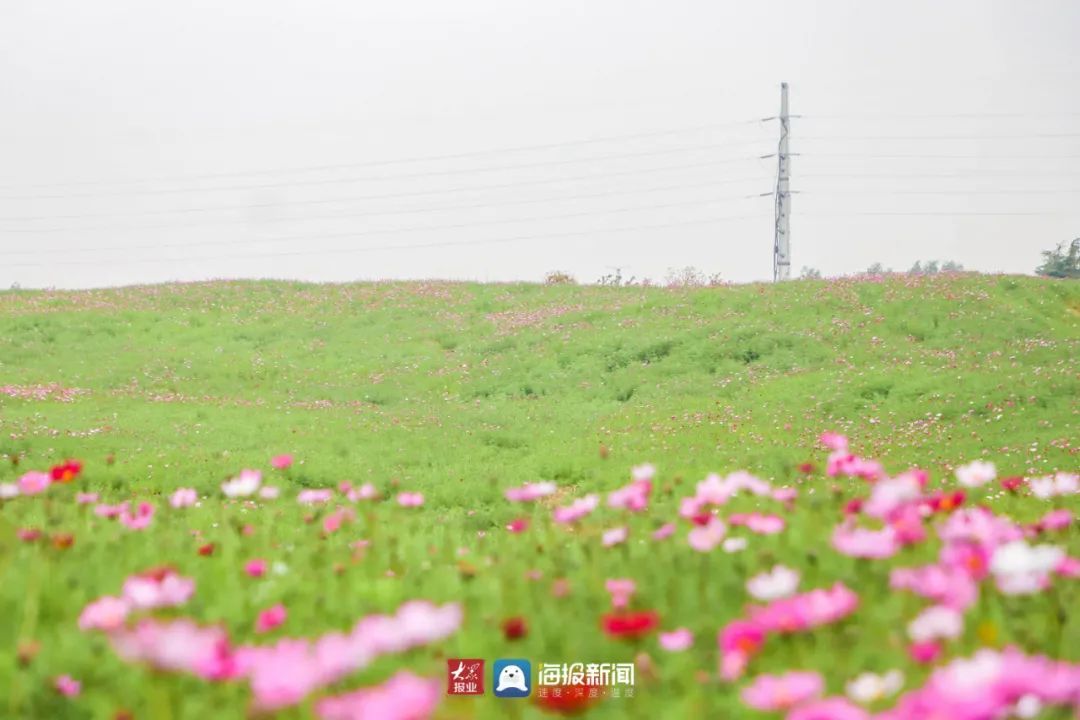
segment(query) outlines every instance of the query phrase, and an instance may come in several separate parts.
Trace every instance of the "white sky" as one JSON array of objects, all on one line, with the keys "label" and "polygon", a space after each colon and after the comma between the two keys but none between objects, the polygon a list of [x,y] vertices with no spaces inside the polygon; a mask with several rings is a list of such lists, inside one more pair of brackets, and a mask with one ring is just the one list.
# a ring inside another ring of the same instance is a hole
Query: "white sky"
[{"label": "white sky", "polygon": [[[209,278],[280,277],[327,281],[428,277],[489,280],[539,280],[548,269],[563,269],[590,283],[619,265],[625,274],[662,279],[669,268],[690,265],[738,282],[771,277],[772,199],[751,197],[772,190],[776,159],[754,159],[775,150],[776,123],[741,123],[777,113],[781,80],[791,85],[793,162],[792,270],[811,265],[830,275],[854,272],[876,261],[904,270],[918,259],[954,259],[978,271],[1031,272],[1042,250],[1080,235],[1080,4],[1072,0],[799,1],[733,2],[666,0],[399,0],[369,3],[351,0],[4,0],[0,16],[0,285],[79,287]],[[373,164],[457,153],[463,157]]]}]

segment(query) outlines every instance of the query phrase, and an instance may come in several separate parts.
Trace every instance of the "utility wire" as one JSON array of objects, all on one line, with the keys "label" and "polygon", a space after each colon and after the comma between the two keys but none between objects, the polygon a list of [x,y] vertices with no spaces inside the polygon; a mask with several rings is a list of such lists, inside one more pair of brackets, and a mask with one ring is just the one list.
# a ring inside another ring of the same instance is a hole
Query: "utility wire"
[{"label": "utility wire", "polygon": [[[736,220],[766,218],[770,216],[760,213],[743,215],[715,217],[696,220],[619,227],[567,232],[522,235],[499,238],[457,241],[443,241],[415,244],[359,247],[252,254],[221,255],[186,258],[163,258],[125,259],[125,263],[169,263],[203,261],[223,259],[252,259],[272,257],[287,257],[358,253],[389,250],[400,250],[508,243],[531,240],[547,240],[568,237],[577,237],[603,233],[637,231],[709,224]],[[61,261],[45,263],[9,263],[6,267],[52,267],[57,266],[114,264],[115,261]]]},{"label": "utility wire", "polygon": [[91,180],[14,186],[10,185],[0,186],[3,190],[18,187],[38,188],[128,184],[154,182],[194,181],[208,179],[299,173],[387,166],[399,164],[452,160],[516,152],[546,150],[600,143],[658,137],[764,123],[775,118],[754,118],[730,123],[706,124],[683,128],[651,131],[623,135],[603,136],[569,141],[495,148],[480,150],[359,162],[313,165],[285,168],[251,170],[118,180]]},{"label": "utility wire", "polygon": [[[393,215],[407,215],[489,208],[610,197],[640,193],[707,188],[725,184],[725,182],[713,180],[705,182],[603,191],[594,193],[535,198],[528,198],[495,202],[490,201],[461,205],[446,205],[435,207],[368,211],[351,213],[262,218],[255,220],[249,218],[213,219],[204,222],[147,224],[141,225],[111,225],[35,228],[0,228],[0,235],[7,233],[50,233],[85,232],[199,227],[225,225],[247,225],[289,222],[304,222],[318,220],[330,220],[342,218],[360,218]],[[739,195],[715,197],[711,200],[742,199],[748,195]],[[738,182],[751,182],[757,178],[749,178]]]},{"label": "utility wire", "polygon": [[[674,170],[705,168],[728,164],[726,160],[717,160],[608,172],[521,181],[512,181],[480,185],[460,186],[444,189],[372,194],[339,198],[286,201],[277,201],[182,208],[124,213],[11,216],[0,217],[0,221],[25,221],[67,219],[92,219],[112,217],[139,217],[238,210],[250,210],[270,208],[320,205],[361,201],[430,196],[451,193],[555,184],[571,181],[601,179],[632,176]],[[759,180],[763,178],[742,178],[715,182],[718,185]]]},{"label": "utility wire", "polygon": [[[147,244],[106,247],[36,249],[1,253],[0,256],[34,255],[43,253],[100,252],[114,251],[125,252],[132,250],[174,248],[235,246],[338,238],[359,237],[374,235],[390,235],[403,233],[465,229],[495,225],[558,220],[641,211],[721,203],[726,201],[709,199],[691,200],[648,205],[639,204],[617,208],[550,215],[543,215],[439,225],[427,225],[365,231],[350,231],[316,234],[303,234],[256,239],[247,239],[228,241],[213,241]],[[734,200],[756,199],[755,195],[741,197]]]},{"label": "utility wire", "polygon": [[[740,143],[723,143],[591,156],[592,157],[551,160],[470,168],[419,172],[394,175],[353,178],[343,178],[300,180],[270,183],[159,189],[141,189],[113,192],[0,196],[0,199],[15,200],[44,199],[63,199],[83,197],[123,197],[149,195],[165,195],[295,187],[332,185],[460,175],[469,173],[517,170],[525,168],[550,167],[599,161],[658,156],[679,153],[703,151],[748,143],[740,141]],[[758,159],[756,155],[729,158],[725,162],[737,162]]]}]

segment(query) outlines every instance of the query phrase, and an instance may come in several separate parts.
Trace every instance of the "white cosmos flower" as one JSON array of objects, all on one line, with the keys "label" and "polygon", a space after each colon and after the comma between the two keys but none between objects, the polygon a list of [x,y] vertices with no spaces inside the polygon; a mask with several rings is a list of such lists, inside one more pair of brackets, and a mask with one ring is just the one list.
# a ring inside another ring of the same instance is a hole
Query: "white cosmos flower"
[{"label": "white cosmos flower", "polygon": [[993,463],[984,461],[974,461],[966,465],[957,468],[955,472],[957,479],[961,485],[968,487],[979,487],[995,479],[996,475],[996,469]]},{"label": "white cosmos flower", "polygon": [[772,570],[758,575],[749,579],[746,584],[748,592],[756,599],[767,602],[792,595],[798,587],[800,574],[796,571],[781,565],[777,565]]},{"label": "white cosmos flower", "polygon": [[903,687],[904,677],[901,671],[895,669],[880,675],[868,672],[860,674],[846,684],[846,690],[849,697],[860,704],[869,704],[896,693]]},{"label": "white cosmos flower", "polygon": [[245,469],[236,477],[229,480],[222,484],[221,489],[226,496],[231,498],[238,497],[248,497],[255,493],[259,488],[261,484],[261,472],[254,470],[249,470]]}]

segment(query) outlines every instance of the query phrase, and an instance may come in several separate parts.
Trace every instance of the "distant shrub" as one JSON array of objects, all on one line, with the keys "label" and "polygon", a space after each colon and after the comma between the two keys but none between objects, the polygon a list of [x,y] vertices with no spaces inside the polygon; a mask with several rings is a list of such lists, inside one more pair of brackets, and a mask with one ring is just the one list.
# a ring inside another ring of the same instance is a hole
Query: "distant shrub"
[{"label": "distant shrub", "polygon": [[1039,275],[1048,277],[1080,279],[1080,238],[1075,238],[1069,245],[1066,251],[1064,243],[1060,243],[1054,250],[1043,251],[1044,262],[1034,271]]},{"label": "distant shrub", "polygon": [[576,279],[571,275],[563,271],[556,270],[546,273],[544,280],[545,284],[549,285],[576,284]]},{"label": "distant shrub", "polygon": [[800,277],[802,279],[821,279],[822,275],[820,271],[815,268],[808,267],[804,267],[801,272]]},{"label": "distant shrub", "polygon": [[724,284],[719,273],[707,275],[702,271],[692,266],[687,266],[680,269],[669,269],[665,279],[665,285],[670,288],[679,287],[712,287]]}]

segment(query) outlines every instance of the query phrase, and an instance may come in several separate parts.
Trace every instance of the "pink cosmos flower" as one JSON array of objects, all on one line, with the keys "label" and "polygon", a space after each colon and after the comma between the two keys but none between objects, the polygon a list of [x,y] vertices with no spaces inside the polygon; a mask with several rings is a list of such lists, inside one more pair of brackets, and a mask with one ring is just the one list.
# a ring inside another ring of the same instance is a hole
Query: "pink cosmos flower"
[{"label": "pink cosmos flower", "polygon": [[170,505],[174,508],[190,507],[196,504],[198,500],[198,494],[194,489],[188,488],[179,488],[174,492],[170,498]]},{"label": "pink cosmos flower", "polygon": [[927,641],[911,643],[908,647],[908,653],[914,661],[920,664],[929,664],[935,662],[942,653],[942,647],[940,642],[936,641]]},{"label": "pink cosmos flower", "polygon": [[978,588],[975,578],[960,566],[943,563],[913,568],[894,568],[890,575],[890,588],[896,590],[905,589],[947,607],[962,611],[971,606],[977,600]]},{"label": "pink cosmos flower", "polygon": [[728,521],[733,525],[742,525],[752,532],[757,534],[770,535],[782,532],[785,526],[785,522],[783,518],[775,515],[769,515],[753,512],[746,514],[734,514],[728,517]]},{"label": "pink cosmos flower", "polygon": [[244,569],[245,573],[254,578],[260,578],[265,575],[267,568],[267,562],[263,559],[252,559],[245,564]]},{"label": "pink cosmos flower", "polygon": [[261,471],[249,469],[244,469],[238,476],[222,484],[221,489],[226,496],[231,498],[242,497],[248,497],[256,493],[261,484]]},{"label": "pink cosmos flower", "polygon": [[986,484],[994,480],[996,476],[996,469],[993,463],[981,461],[974,461],[966,465],[957,468],[955,472],[957,480],[962,486],[969,487],[978,487]]},{"label": "pink cosmos flower", "polygon": [[258,495],[261,499],[272,500],[277,499],[280,494],[279,488],[272,486],[264,486],[258,489]]},{"label": "pink cosmos flower", "polygon": [[114,649],[121,658],[129,662],[145,662],[161,670],[188,672],[208,680],[219,680],[229,678],[234,670],[228,638],[224,630],[218,627],[200,627],[190,620],[159,621],[151,618],[144,618],[132,629],[120,629],[110,636]]},{"label": "pink cosmos flower", "polygon": [[346,507],[337,510],[326,515],[323,520],[323,532],[327,535],[331,534],[339,530],[346,521],[351,521],[355,516],[354,511],[350,508]]},{"label": "pink cosmos flower", "polygon": [[834,451],[845,451],[848,447],[848,440],[846,436],[831,432],[825,432],[819,437],[819,441],[827,448]]},{"label": "pink cosmos flower", "polygon": [[275,469],[283,470],[289,468],[293,463],[293,456],[290,454],[283,454],[272,457],[271,464]]},{"label": "pink cosmos flower", "polygon": [[839,552],[852,557],[880,559],[890,557],[898,551],[900,546],[894,528],[890,526],[877,530],[873,530],[857,527],[849,520],[836,526],[832,536],[832,546]]},{"label": "pink cosmos flower", "polygon": [[718,636],[718,644],[721,651],[721,663],[720,674],[726,680],[734,680],[741,676],[750,658],[760,650],[766,635],[765,628],[754,622],[742,620],[735,620],[727,624],[720,632]]},{"label": "pink cosmos flower", "polygon": [[527,483],[523,486],[519,488],[511,488],[506,490],[505,495],[506,499],[513,502],[533,502],[554,493],[557,489],[555,483],[551,482],[541,482],[537,483]]},{"label": "pink cosmos flower", "polygon": [[888,516],[888,525],[894,532],[896,541],[902,546],[907,546],[919,543],[925,540],[927,534],[923,522],[923,518],[916,504],[907,504],[896,509]]},{"label": "pink cosmos flower", "polygon": [[599,501],[599,496],[592,494],[574,501],[568,506],[555,508],[553,512],[553,518],[555,522],[567,524],[576,522],[594,511],[598,505]]},{"label": "pink cosmos flower", "polygon": [[347,499],[352,502],[356,502],[360,500],[367,500],[376,498],[378,493],[375,487],[372,483],[365,483],[359,487],[351,488],[346,494]]},{"label": "pink cosmos flower", "polygon": [[519,518],[516,518],[506,525],[506,529],[510,532],[516,534],[524,532],[528,528],[529,524],[528,518],[523,517]]},{"label": "pink cosmos flower", "polygon": [[655,530],[652,534],[652,538],[655,540],[661,540],[671,536],[676,531],[676,525],[673,523],[665,523]]},{"label": "pink cosmos flower", "polygon": [[195,592],[195,583],[193,579],[182,577],[169,568],[129,576],[123,584],[122,595],[132,608],[147,609],[178,606],[185,603]]},{"label": "pink cosmos flower", "polygon": [[651,474],[641,479],[636,479],[628,485],[614,491],[608,495],[608,506],[614,508],[620,508],[635,512],[643,510],[647,507],[652,489]]},{"label": "pink cosmos flower", "polygon": [[978,544],[991,551],[999,545],[1023,538],[1023,530],[1008,519],[996,515],[986,508],[976,507],[958,510],[950,514],[944,524],[939,527],[938,533],[942,540],[948,543],[959,541],[970,541]]},{"label": "pink cosmos flower", "polygon": [[322,504],[330,501],[333,497],[333,490],[328,488],[322,488],[318,489],[305,489],[300,492],[297,497],[297,501],[301,504],[306,505]]},{"label": "pink cosmos flower", "polygon": [[608,579],[605,583],[605,589],[612,595],[612,606],[617,609],[626,607],[630,598],[636,591],[636,584],[634,580],[630,579]]},{"label": "pink cosmos flower", "polygon": [[775,601],[763,607],[751,607],[750,612],[751,620],[759,626],[771,632],[788,633],[804,630],[837,621],[854,612],[858,604],[858,596],[843,584],[838,582],[832,588],[816,590]]},{"label": "pink cosmos flower", "polygon": [[127,503],[122,503],[114,505],[103,504],[95,505],[93,512],[96,515],[107,518],[119,516],[127,507]]},{"label": "pink cosmos flower", "polygon": [[62,695],[69,697],[75,697],[79,695],[81,691],[81,683],[75,680],[68,675],[62,675],[55,678],[53,683],[56,690]]},{"label": "pink cosmos flower", "polygon": [[422,493],[416,492],[402,492],[398,494],[397,499],[398,504],[403,507],[418,507],[424,504],[424,497]]},{"label": "pink cosmos flower", "polygon": [[921,487],[917,476],[911,473],[906,473],[894,478],[886,478],[881,480],[874,485],[869,498],[863,506],[862,511],[872,517],[883,519],[903,505],[917,500],[921,495]]},{"label": "pink cosmos flower", "polygon": [[749,685],[743,689],[740,695],[745,704],[758,710],[769,711],[779,711],[786,710],[820,696],[825,686],[821,675],[815,672],[793,671],[778,676],[768,675],[760,675]]},{"label": "pink cosmos flower", "polygon": [[793,488],[783,487],[781,488],[777,488],[772,491],[772,498],[777,501],[785,503],[790,503],[797,499],[798,495],[798,491]]},{"label": "pink cosmos flower", "polygon": [[956,639],[963,631],[963,616],[956,609],[939,605],[927,608],[908,624],[907,630],[909,637],[916,643],[924,643],[932,640],[943,639]]},{"label": "pink cosmos flower", "polygon": [[130,610],[130,604],[126,599],[109,596],[103,596],[84,607],[78,620],[78,625],[81,630],[98,630],[106,632],[110,632],[122,627]]},{"label": "pink cosmos flower", "polygon": [[316,713],[320,720],[421,720],[428,717],[433,713],[441,698],[442,690],[440,681],[422,678],[407,671],[400,671],[383,684],[320,700],[316,707]]},{"label": "pink cosmos flower", "polygon": [[1053,531],[1066,529],[1073,521],[1073,513],[1066,509],[1058,509],[1049,512],[1038,521],[1037,525],[1040,529]]},{"label": "pink cosmos flower", "polygon": [[285,606],[279,603],[259,613],[255,625],[255,632],[262,634],[270,631],[282,625],[285,621],[287,617],[287,612]]},{"label": "pink cosmos flower", "polygon": [[96,503],[99,499],[99,494],[91,492],[89,493],[80,492],[76,494],[76,502],[79,504],[89,504]]},{"label": "pink cosmos flower", "polygon": [[46,490],[51,483],[51,476],[47,473],[32,471],[26,473],[19,478],[18,483],[18,487],[21,494],[26,495],[33,495],[38,494]]},{"label": "pink cosmos flower", "polygon": [[794,709],[788,714],[786,720],[869,720],[870,716],[866,711],[841,697],[832,697],[805,703]]},{"label": "pink cosmos flower", "polygon": [[756,599],[763,601],[770,601],[793,595],[798,586],[800,576],[798,572],[782,565],[776,565],[772,570],[757,575],[749,579],[746,584],[747,591]]},{"label": "pink cosmos flower", "polygon": [[688,544],[698,552],[708,552],[715,548],[724,539],[727,529],[725,523],[717,518],[711,517],[706,525],[694,527],[688,534]]},{"label": "pink cosmos flower", "polygon": [[129,529],[138,531],[144,529],[150,525],[155,511],[154,505],[148,502],[143,501],[138,503],[133,512],[129,504],[124,506],[118,516],[119,522]]},{"label": "pink cosmos flower", "polygon": [[982,580],[988,574],[990,557],[988,551],[983,546],[976,543],[964,541],[948,542],[943,546],[939,555],[941,563],[948,567],[962,571],[975,580]]},{"label": "pink cosmos flower", "polygon": [[604,532],[602,536],[602,545],[605,547],[611,547],[615,545],[620,544],[626,541],[628,536],[628,532],[627,527],[623,526],[610,529]]},{"label": "pink cosmos flower", "polygon": [[692,646],[694,638],[692,632],[686,628],[679,628],[673,631],[660,633],[658,638],[660,646],[665,650],[669,652],[680,652],[685,650]]}]

